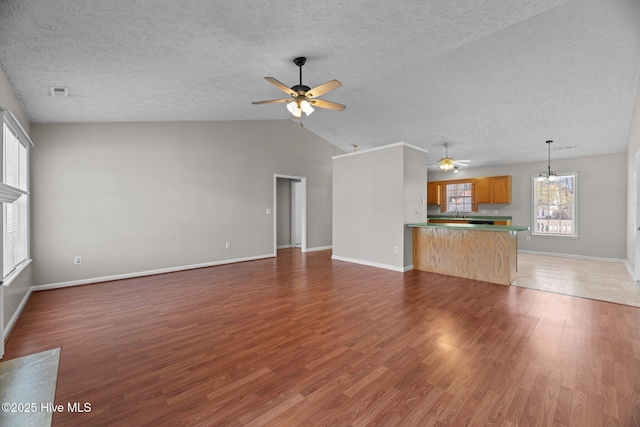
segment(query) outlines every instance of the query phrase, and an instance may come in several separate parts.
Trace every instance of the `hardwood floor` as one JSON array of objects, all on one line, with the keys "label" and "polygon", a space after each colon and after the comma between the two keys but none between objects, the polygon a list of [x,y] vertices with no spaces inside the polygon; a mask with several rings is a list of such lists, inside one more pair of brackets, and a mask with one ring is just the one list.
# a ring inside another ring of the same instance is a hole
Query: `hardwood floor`
[{"label": "hardwood floor", "polygon": [[33,293],[7,344],[7,359],[62,346],[55,403],[90,402],[91,412],[53,414],[53,426],[408,426],[485,425],[508,426],[640,426],[640,308],[415,271],[405,274],[331,260],[329,251],[301,254],[296,250],[282,250],[277,258],[120,281]]}]

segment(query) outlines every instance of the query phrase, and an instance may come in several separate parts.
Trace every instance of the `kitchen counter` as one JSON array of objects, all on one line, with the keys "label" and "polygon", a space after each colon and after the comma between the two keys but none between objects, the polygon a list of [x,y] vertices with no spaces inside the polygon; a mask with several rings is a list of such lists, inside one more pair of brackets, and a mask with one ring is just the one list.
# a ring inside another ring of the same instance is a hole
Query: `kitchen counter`
[{"label": "kitchen counter", "polygon": [[438,228],[470,230],[500,231],[510,231],[514,232],[527,231],[530,227],[526,226],[504,225],[476,224],[436,223],[428,223],[421,223],[409,224],[406,226],[413,228],[423,227],[434,228]]},{"label": "kitchen counter", "polygon": [[437,219],[439,220],[444,219],[457,221],[464,220],[484,220],[505,221],[511,221],[513,217],[509,216],[497,216],[475,215],[462,216],[444,215],[429,215],[427,219]]},{"label": "kitchen counter", "polygon": [[529,230],[528,226],[474,224],[433,223],[426,223],[407,224],[412,229],[413,257],[413,269],[506,285],[510,285],[516,280],[517,266],[517,232]]},{"label": "kitchen counter", "polygon": [[483,221],[487,221],[495,223],[495,225],[512,225],[512,216],[497,216],[475,215],[468,216],[464,215],[463,216],[443,215],[429,215],[426,222],[435,223],[465,223]]}]

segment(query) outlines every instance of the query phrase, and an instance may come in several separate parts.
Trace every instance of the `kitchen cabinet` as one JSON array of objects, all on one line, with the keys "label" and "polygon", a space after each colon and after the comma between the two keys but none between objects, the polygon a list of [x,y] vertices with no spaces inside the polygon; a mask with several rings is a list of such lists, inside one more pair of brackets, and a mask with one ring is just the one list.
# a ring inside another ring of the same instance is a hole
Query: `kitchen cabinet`
[{"label": "kitchen cabinet", "polygon": [[483,203],[503,203],[507,204],[511,203],[511,176],[493,176],[491,177],[487,177],[475,178],[475,189],[474,200],[476,204]]},{"label": "kitchen cabinet", "polygon": [[476,204],[481,203],[491,203],[491,177],[485,177],[481,178],[475,178],[475,186],[474,201]]},{"label": "kitchen cabinet", "polygon": [[512,200],[511,176],[496,176],[491,178],[491,203],[505,203],[509,204]]},{"label": "kitchen cabinet", "polygon": [[443,181],[433,181],[427,182],[427,204],[433,204],[440,205],[442,212],[446,210],[445,196],[446,192],[446,186],[450,184],[471,183],[473,189],[472,194],[473,199],[472,206],[474,211],[478,211],[477,204],[510,204],[512,199],[512,193],[511,176],[506,176],[495,176]]},{"label": "kitchen cabinet", "polygon": [[413,269],[506,285],[512,284],[517,279],[517,233],[529,230],[527,226],[469,225],[461,224],[442,224],[430,223],[408,224],[412,229],[412,249]]},{"label": "kitchen cabinet", "polygon": [[441,196],[440,195],[441,190],[439,182],[434,181],[427,183],[427,204],[433,204],[440,205]]}]

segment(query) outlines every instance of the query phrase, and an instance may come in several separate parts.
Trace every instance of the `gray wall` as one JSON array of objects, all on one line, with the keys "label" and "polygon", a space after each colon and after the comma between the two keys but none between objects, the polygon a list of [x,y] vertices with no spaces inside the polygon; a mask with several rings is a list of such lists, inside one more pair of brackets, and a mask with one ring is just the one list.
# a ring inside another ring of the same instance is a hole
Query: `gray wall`
[{"label": "gray wall", "polygon": [[[411,257],[407,258],[404,254],[412,248],[407,241],[406,222],[416,222],[414,218],[426,217],[426,207],[418,204],[425,195],[426,175],[426,153],[412,149],[405,145],[393,144],[384,148],[350,154],[334,158],[333,215],[333,253],[334,257],[397,270],[401,270],[411,264]],[[398,252],[394,253],[394,247],[398,247]],[[420,212],[415,214],[416,209]]]},{"label": "gray wall", "polygon": [[[32,155],[33,277],[34,285],[45,285],[261,256],[274,254],[274,217],[265,213],[269,207],[273,213],[274,173],[307,177],[308,248],[331,246],[331,156],[336,152],[331,144],[291,121],[278,121],[54,124],[34,124],[32,130],[37,146]],[[83,265],[73,265],[74,256],[83,256]],[[225,242],[231,242],[231,249],[225,249]]]},{"label": "gray wall", "polygon": [[[624,259],[626,255],[626,205],[627,201],[626,178],[626,153],[568,159],[554,159],[552,154],[551,166],[556,173],[578,171],[578,219],[579,239],[531,236],[531,241],[526,241],[527,232],[518,233],[518,249],[523,250],[617,259]],[[531,201],[531,177],[547,169],[547,162],[528,163],[481,168],[472,168],[455,175],[438,171],[429,173],[429,181],[487,176],[504,175],[512,175],[512,203],[508,205],[496,204],[479,205],[479,209],[488,209],[488,214],[507,215],[512,216],[514,225],[532,226]],[[430,205],[428,210],[431,214],[440,212]]]},{"label": "gray wall", "polygon": [[[31,283],[31,271],[32,265],[30,264],[22,271],[20,275],[16,276],[9,286],[5,286],[3,300],[3,319],[5,328],[10,327],[9,322],[14,315],[21,302],[30,289]],[[0,106],[4,109],[11,110],[14,115],[19,121],[23,128],[31,138],[30,128],[30,124],[3,70],[0,67]],[[0,156],[2,156],[2,150],[0,150]]]}]

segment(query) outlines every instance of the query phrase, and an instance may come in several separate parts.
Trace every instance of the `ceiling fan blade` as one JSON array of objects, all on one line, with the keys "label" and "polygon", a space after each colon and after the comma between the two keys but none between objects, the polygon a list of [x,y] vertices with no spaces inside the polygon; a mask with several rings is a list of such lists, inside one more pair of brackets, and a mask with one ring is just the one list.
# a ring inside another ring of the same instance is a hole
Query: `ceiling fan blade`
[{"label": "ceiling fan blade", "polygon": [[272,100],[258,101],[252,102],[252,104],[257,105],[263,104],[280,103],[285,103],[292,102],[292,99],[275,99],[277,100]]},{"label": "ceiling fan blade", "polygon": [[317,99],[310,99],[309,102],[314,106],[321,108],[329,109],[338,111],[342,111],[347,107],[344,105],[333,102]]},{"label": "ceiling fan blade", "polygon": [[315,98],[324,94],[330,91],[338,88],[342,86],[340,82],[336,79],[329,81],[313,88],[307,91],[305,95],[308,98]]},{"label": "ceiling fan blade", "polygon": [[265,81],[266,80],[281,90],[289,95],[294,97],[297,95],[293,90],[282,83],[276,79],[272,77],[264,77]]},{"label": "ceiling fan blade", "polygon": [[469,166],[468,164],[464,163],[459,163],[458,161],[454,161],[453,164],[459,166]]}]

